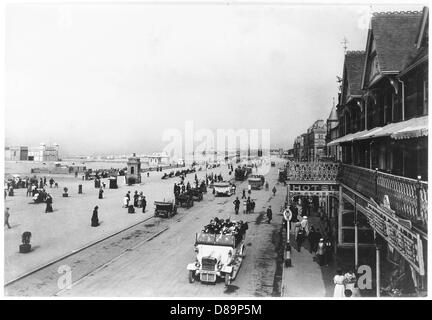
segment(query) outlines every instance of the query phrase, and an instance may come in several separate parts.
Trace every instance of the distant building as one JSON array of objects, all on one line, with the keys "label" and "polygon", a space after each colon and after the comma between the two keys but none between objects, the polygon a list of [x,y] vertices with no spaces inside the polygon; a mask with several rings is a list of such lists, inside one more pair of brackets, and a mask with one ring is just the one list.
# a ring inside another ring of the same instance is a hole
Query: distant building
[{"label": "distant building", "polygon": [[307,136],[306,153],[307,161],[316,161],[322,158],[326,157],[326,140],[327,128],[326,123],[322,120],[317,120],[307,131]]},{"label": "distant building", "polygon": [[152,155],[148,155],[143,157],[143,161],[147,163],[150,166],[166,165],[170,163],[170,157],[168,154],[164,153],[153,153]]},{"label": "distant building", "polygon": [[11,147],[6,147],[5,150],[5,160],[22,161],[26,161],[28,158],[28,154],[29,150],[28,147],[20,146],[13,146]]},{"label": "distant building", "polygon": [[40,161],[38,162],[47,161],[58,161],[59,159],[59,145],[55,143],[51,146],[47,146],[45,143],[41,143],[38,147],[30,147],[28,150],[28,160],[31,161]]},{"label": "distant building", "polygon": [[307,157],[306,158],[305,151],[305,143],[307,136],[306,134],[302,134],[296,138],[294,142],[293,153],[294,159],[298,161],[305,161]]}]

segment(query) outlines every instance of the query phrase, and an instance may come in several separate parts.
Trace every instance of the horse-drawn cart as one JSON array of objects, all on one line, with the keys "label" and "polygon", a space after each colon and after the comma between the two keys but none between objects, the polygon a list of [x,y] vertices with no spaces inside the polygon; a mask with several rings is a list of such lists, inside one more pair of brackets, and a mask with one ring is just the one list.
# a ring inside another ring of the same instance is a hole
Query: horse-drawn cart
[{"label": "horse-drawn cart", "polygon": [[185,206],[185,207],[189,208],[193,206],[193,201],[194,203],[193,196],[189,193],[184,192],[177,195],[176,194],[175,200],[175,204],[180,206],[181,207]]},{"label": "horse-drawn cart", "polygon": [[161,216],[167,218],[169,218],[177,213],[177,207],[174,203],[173,201],[168,202],[162,201],[156,201],[154,202],[155,206],[155,214],[154,212],[155,217]]},{"label": "horse-drawn cart", "polygon": [[200,188],[192,188],[189,190],[189,194],[192,195],[192,199],[195,201],[199,201],[203,200],[203,193]]}]

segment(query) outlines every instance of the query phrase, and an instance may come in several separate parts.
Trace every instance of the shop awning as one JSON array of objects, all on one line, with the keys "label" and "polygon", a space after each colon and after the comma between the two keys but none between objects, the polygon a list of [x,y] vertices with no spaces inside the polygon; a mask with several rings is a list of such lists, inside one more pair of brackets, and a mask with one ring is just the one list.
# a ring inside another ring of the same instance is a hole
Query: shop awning
[{"label": "shop awning", "polygon": [[343,136],[328,143],[327,146],[330,146],[339,144],[345,142],[350,141],[352,140],[349,140],[353,134],[349,134],[344,136]]},{"label": "shop awning", "polygon": [[428,136],[428,118],[429,117],[425,116],[423,117],[411,119],[405,122],[410,122],[407,126],[391,134],[391,138],[396,139],[405,139],[416,138],[426,136]]},{"label": "shop awning", "polygon": [[368,130],[366,130],[344,136],[334,140],[327,144],[329,146],[340,144],[345,142],[349,142],[362,140],[389,136],[393,139],[404,139],[415,138],[429,135],[428,134],[428,116],[424,116],[422,117],[414,118],[404,121],[395,123],[391,123],[383,127],[379,127]]}]

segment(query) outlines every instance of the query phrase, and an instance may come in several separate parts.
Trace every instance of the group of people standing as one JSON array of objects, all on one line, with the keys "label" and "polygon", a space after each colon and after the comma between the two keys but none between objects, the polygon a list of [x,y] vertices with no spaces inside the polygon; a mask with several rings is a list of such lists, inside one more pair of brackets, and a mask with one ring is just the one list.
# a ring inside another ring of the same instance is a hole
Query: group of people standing
[{"label": "group of people standing", "polygon": [[[255,201],[249,197],[245,200],[243,202],[243,213],[246,214],[253,213],[255,208]],[[240,201],[238,197],[237,196],[233,203],[234,205],[235,214],[237,215],[239,212],[241,202]]]},{"label": "group of people standing", "polygon": [[297,251],[300,252],[302,246],[305,241],[309,241],[309,252],[315,254],[319,265],[321,266],[328,265],[332,258],[332,243],[328,234],[322,234],[319,228],[315,228],[310,222],[307,215],[302,215],[302,207],[295,202],[294,202],[289,206],[287,206],[283,212],[284,221],[283,221],[285,228],[289,228],[290,233],[294,233]]},{"label": "group of people standing", "polygon": [[123,204],[123,208],[128,208],[128,213],[135,213],[135,208],[142,208],[142,213],[145,213],[147,202],[146,198],[143,194],[143,192],[142,192],[135,191],[132,198],[131,196],[131,192],[129,190],[124,197]]}]

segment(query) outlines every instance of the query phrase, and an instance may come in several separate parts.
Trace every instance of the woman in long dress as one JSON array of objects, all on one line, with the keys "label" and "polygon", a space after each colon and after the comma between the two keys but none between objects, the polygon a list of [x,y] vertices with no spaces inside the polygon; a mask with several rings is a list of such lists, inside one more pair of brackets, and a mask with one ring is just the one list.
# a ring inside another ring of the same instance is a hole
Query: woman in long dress
[{"label": "woman in long dress", "polygon": [[94,208],[91,220],[91,225],[92,227],[96,227],[99,226],[98,211],[98,206],[94,206],[96,207]]},{"label": "woman in long dress", "polygon": [[334,278],[334,282],[335,286],[334,291],[334,297],[345,297],[345,295],[344,290],[345,292],[345,287],[344,282],[345,278],[342,273],[342,270],[338,269],[337,272],[337,273]]}]

